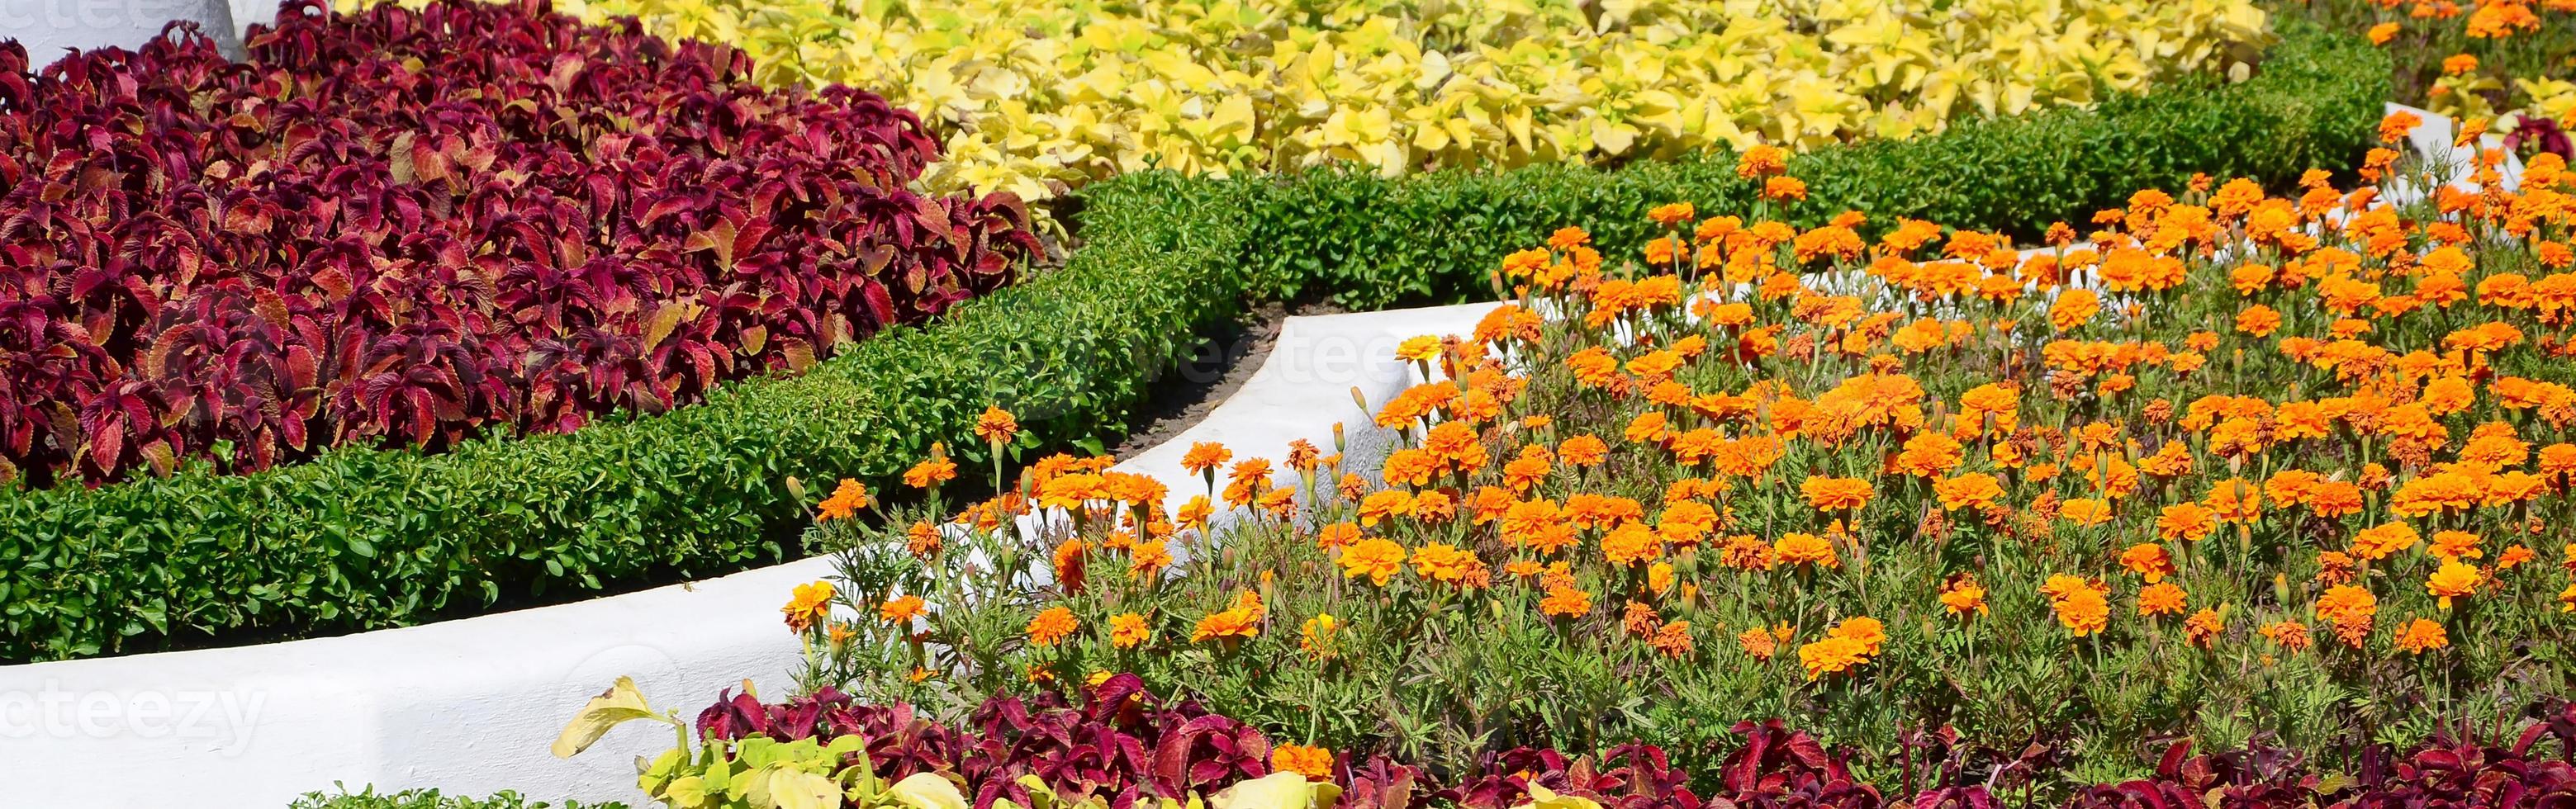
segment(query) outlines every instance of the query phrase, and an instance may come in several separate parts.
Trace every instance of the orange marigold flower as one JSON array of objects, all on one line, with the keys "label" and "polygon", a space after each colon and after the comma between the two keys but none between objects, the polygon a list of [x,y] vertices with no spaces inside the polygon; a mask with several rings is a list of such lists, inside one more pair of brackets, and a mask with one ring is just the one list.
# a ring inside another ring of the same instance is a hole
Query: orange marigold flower
[{"label": "orange marigold flower", "polygon": [[2181,614],[2186,608],[2187,592],[2173,582],[2159,582],[2142,588],[2138,596],[2137,611],[2140,616],[2175,615]]},{"label": "orange marigold flower", "polygon": [[2512,568],[2536,558],[2536,554],[2531,548],[2518,544],[2506,547],[2500,555],[2496,567],[2499,571]]},{"label": "orange marigold flower", "polygon": [[2250,523],[2260,515],[2261,492],[2259,487],[2241,478],[2229,478],[2214,483],[2203,501],[2221,521],[2240,524]]},{"label": "orange marigold flower", "polygon": [[1346,547],[1360,540],[1362,536],[1361,530],[1356,524],[1346,521],[1325,525],[1316,532],[1316,542],[1319,548],[1329,550]]},{"label": "orange marigold flower", "polygon": [[1989,612],[1986,602],[1986,590],[1972,577],[1964,573],[1953,575],[1945,584],[1940,593],[1939,600],[1950,615],[1964,616],[1972,612],[1982,616]]},{"label": "orange marigold flower", "polygon": [[2483,577],[2478,568],[2452,559],[2443,563],[2426,581],[2426,593],[2437,597],[2440,607],[2449,610],[2455,598],[2464,598],[2474,594]]},{"label": "orange marigold flower", "polygon": [[927,520],[918,520],[906,530],[907,550],[917,557],[927,559],[936,554],[942,545],[942,537],[937,527]]},{"label": "orange marigold flower", "polygon": [[2399,634],[2396,645],[2399,650],[2412,654],[2419,654],[2444,648],[2449,645],[2446,629],[2440,624],[2425,618],[2415,618]]},{"label": "orange marigold flower", "polygon": [[1736,171],[1742,178],[1753,179],[1778,174],[1786,169],[1786,154],[1778,147],[1766,144],[1755,144],[1740,155]]},{"label": "orange marigold flower", "polygon": [[1332,752],[1322,747],[1283,744],[1273,748],[1271,763],[1273,770],[1297,773],[1311,780],[1322,781],[1330,779],[1334,756]]},{"label": "orange marigold flower", "polygon": [[2077,588],[2065,595],[2054,600],[2052,605],[2061,624],[2067,628],[2074,637],[2083,637],[2103,631],[2107,626],[2109,605],[2103,592],[2090,586]]},{"label": "orange marigold flower", "polygon": [[2162,509],[2157,522],[2159,537],[2165,541],[2185,540],[2196,541],[2207,537],[2219,523],[2216,512],[2196,502],[2184,502],[2167,506]]},{"label": "orange marigold flower", "polygon": [[1691,221],[1696,215],[1694,204],[1687,202],[1674,202],[1661,205],[1649,210],[1647,216],[1649,220],[1659,225],[1670,227]]},{"label": "orange marigold flower", "polygon": [[926,614],[926,606],[924,600],[918,596],[908,594],[890,599],[881,605],[879,611],[880,620],[887,623],[904,623]]},{"label": "orange marigold flower", "polygon": [[2390,113],[2382,119],[2379,129],[2380,140],[2384,143],[2393,143],[2407,136],[2416,127],[2423,123],[2423,119],[2411,111],[2399,110]]},{"label": "orange marigold flower", "polygon": [[2235,326],[2238,331],[2260,338],[2269,336],[2282,325],[2282,318],[2279,312],[2268,306],[2257,304],[2240,311],[2235,318]]},{"label": "orange marigold flower", "polygon": [[1203,642],[1213,639],[1222,643],[1255,637],[1260,634],[1259,624],[1263,613],[1257,596],[1245,590],[1234,606],[1205,616],[1194,626],[1191,642]]},{"label": "orange marigold flower", "polygon": [[2316,603],[2317,617],[2336,625],[2337,634],[2356,646],[2358,637],[2368,629],[2374,619],[2378,600],[2365,588],[2353,585],[2338,585],[2327,589]]},{"label": "orange marigold flower", "polygon": [[910,468],[903,476],[905,484],[913,488],[929,488],[957,478],[958,466],[945,456],[944,447],[934,444],[933,455]]},{"label": "orange marigold flower", "polygon": [[1690,631],[1690,623],[1686,620],[1674,620],[1666,623],[1656,631],[1650,641],[1651,646],[1669,657],[1680,658],[1689,656],[1695,647]]},{"label": "orange marigold flower", "polygon": [[2110,504],[2100,499],[2070,498],[2063,501],[2058,508],[2060,517],[2080,526],[2091,527],[2106,523],[2111,517]]},{"label": "orange marigold flower", "polygon": [[1582,434],[1565,439],[1559,446],[1557,456],[1570,466],[1581,467],[1594,466],[1604,462],[1609,447],[1599,438],[1589,434]]},{"label": "orange marigold flower", "polygon": [[1414,551],[1411,561],[1418,573],[1428,579],[1455,584],[1467,579],[1470,573],[1484,567],[1472,551],[1460,549],[1445,543],[1430,543]]},{"label": "orange marigold flower", "polygon": [[836,591],[831,583],[822,580],[793,587],[791,600],[782,608],[785,622],[794,633],[804,633],[830,614],[832,600]]},{"label": "orange marigold flower", "polygon": [[1585,615],[1591,611],[1592,603],[1591,595],[1586,591],[1570,586],[1555,586],[1549,588],[1546,595],[1541,601],[1539,607],[1545,615],[1570,618]]},{"label": "orange marigold flower", "polygon": [[2284,650],[2295,652],[2308,648],[2313,644],[2308,628],[2303,624],[2293,621],[2283,620],[2264,626],[2258,632]]},{"label": "orange marigold flower", "polygon": [[1799,656],[1810,682],[1826,675],[1846,672],[1868,662],[1868,656],[1862,643],[1847,637],[1832,635],[1800,647]]},{"label": "orange marigold flower", "polygon": [[1388,489],[1369,493],[1359,503],[1359,522],[1362,527],[1374,527],[1380,522],[1394,517],[1411,515],[1414,509],[1414,494],[1402,489]]},{"label": "orange marigold flower", "polygon": [[2421,543],[2421,536],[2412,526],[2403,522],[2392,522],[2357,531],[2352,540],[2352,552],[2354,556],[2367,561],[2377,561],[2388,557],[2401,550],[2412,548]]},{"label": "orange marigold flower", "polygon": [[1874,490],[1868,482],[1857,478],[1845,478],[1810,476],[1801,483],[1801,492],[1810,506],[1822,512],[1830,512],[1844,510],[1857,510],[1865,508],[1874,495]]},{"label": "orange marigold flower", "polygon": [[2455,530],[2443,530],[2435,533],[2431,539],[2432,543],[2431,553],[2438,558],[2445,560],[2477,559],[2483,557],[2483,552],[2480,548],[2481,538],[2470,532]]},{"label": "orange marigold flower", "polygon": [[[1740,646],[1746,653],[1759,661],[1768,661],[1776,655],[1778,642],[1770,631],[1760,627],[1756,627],[1737,634],[1737,639]],[[2576,586],[2571,586],[2571,591],[2576,591]]]},{"label": "orange marigold flower", "polygon": [[2087,289],[2075,288],[2061,291],[2048,310],[2048,319],[2054,329],[2061,332],[2073,330],[2091,320],[2100,311],[2100,301],[2097,294]]},{"label": "orange marigold flower", "polygon": [[1662,550],[1660,537],[1641,523],[1627,522],[1615,528],[1602,538],[1601,546],[1606,562],[1615,567],[1624,567],[1660,557]]},{"label": "orange marigold flower", "polygon": [[975,434],[989,443],[997,445],[1009,443],[1019,432],[1019,426],[1011,413],[998,407],[988,406],[980,415],[974,428]]},{"label": "orange marigold flower", "polygon": [[1209,476],[1211,480],[1215,470],[1231,460],[1233,456],[1232,451],[1218,442],[1194,442],[1184,456],[1181,463],[1184,469],[1195,474]]},{"label": "orange marigold flower", "polygon": [[2208,649],[2225,629],[2225,620],[2215,609],[2203,608],[2186,620],[2184,628],[2187,640],[2194,645]]},{"label": "orange marigold flower", "polygon": [[1945,510],[1957,510],[1964,507],[1985,508],[1996,504],[2004,492],[1997,478],[1991,474],[1981,473],[1968,473],[1952,477],[1940,479],[1934,483],[1934,492]]},{"label": "orange marigold flower", "polygon": [[1960,465],[1963,459],[1963,445],[1944,433],[1924,432],[1907,439],[1896,460],[1896,469],[1906,474],[1928,478],[1943,475]]},{"label": "orange marigold flower", "polygon": [[872,501],[870,494],[864,485],[852,479],[842,479],[832,494],[820,504],[817,522],[852,518],[860,510],[868,507]]},{"label": "orange marigold flower", "polygon": [[2175,572],[2175,565],[2169,554],[2163,546],[2150,543],[2138,543],[2130,546],[2123,551],[2120,560],[2124,568],[2140,575],[2149,583],[2159,582],[2165,576]]},{"label": "orange marigold flower", "polygon": [[1879,654],[1886,639],[1884,624],[1876,619],[1865,616],[1857,616],[1847,619],[1829,630],[1831,636],[1849,639],[1861,645],[1862,655],[1875,656]]},{"label": "orange marigold flower", "polygon": [[2321,484],[2307,496],[2306,506],[2321,517],[2335,518],[2357,513],[2364,504],[2363,492],[2357,484],[2347,481],[2329,481]]},{"label": "orange marigold flower", "polygon": [[1026,634],[1031,643],[1042,647],[1053,646],[1072,634],[1080,627],[1077,620],[1070,608],[1059,605],[1042,611],[1030,621],[1026,628]]},{"label": "orange marigold flower", "polygon": [[1339,563],[1346,579],[1366,575],[1377,586],[1386,586],[1398,572],[1407,554],[1402,546],[1392,541],[1380,538],[1364,539],[1343,550]]},{"label": "orange marigold flower", "polygon": [[1781,563],[1829,568],[1839,567],[1838,557],[1832,543],[1822,538],[1808,533],[1790,533],[1781,537],[1772,548],[1774,558]]},{"label": "orange marigold flower", "polygon": [[1137,613],[1129,612],[1113,615],[1110,621],[1110,638],[1114,647],[1122,649],[1131,649],[1139,646],[1151,639],[1151,629],[1145,618]]}]

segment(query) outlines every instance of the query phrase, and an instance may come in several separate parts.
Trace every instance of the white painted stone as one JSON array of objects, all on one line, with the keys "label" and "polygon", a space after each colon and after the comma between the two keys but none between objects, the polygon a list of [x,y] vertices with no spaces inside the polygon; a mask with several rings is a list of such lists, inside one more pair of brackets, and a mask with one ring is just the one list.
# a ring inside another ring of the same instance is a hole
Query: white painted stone
[{"label": "white painted stone", "polygon": [[166,24],[173,21],[195,22],[229,54],[237,55],[240,30],[233,22],[236,3],[255,3],[256,0],[0,0],[0,39],[16,39],[26,48],[32,68],[40,69],[66,55],[68,48],[85,50],[108,47],[137,48],[161,32]]}]

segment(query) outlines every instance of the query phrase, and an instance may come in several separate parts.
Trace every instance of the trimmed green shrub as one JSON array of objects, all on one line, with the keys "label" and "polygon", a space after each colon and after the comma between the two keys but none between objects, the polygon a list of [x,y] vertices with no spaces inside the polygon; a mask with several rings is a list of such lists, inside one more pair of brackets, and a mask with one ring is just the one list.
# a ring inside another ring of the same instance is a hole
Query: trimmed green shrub
[{"label": "trimmed green shrub", "polygon": [[[1687,199],[1713,213],[1751,198],[1728,157],[1604,170],[1547,168],[1498,173],[1451,172],[1391,180],[1336,171],[1232,180],[1193,180],[1151,171],[1087,187],[1073,216],[1085,243],[1066,267],[967,303],[933,326],[884,332],[800,377],[728,384],[700,404],[653,417],[616,416],[572,434],[470,441],[438,455],[345,448],[289,468],[225,477],[200,466],[163,478],[89,490],[0,491],[0,663],[168,648],[220,632],[310,633],[409,624],[552,588],[590,588],[727,572],[782,556],[808,506],[786,483],[852,477],[883,487],[939,440],[971,464],[984,452],[969,428],[988,402],[1013,409],[1027,429],[1021,447],[1080,445],[1122,432],[1157,374],[1194,345],[1193,329],[1239,314],[1246,299],[1334,294],[1355,307],[1476,297],[1501,256],[1544,229],[1575,222],[1624,223],[1594,238],[1614,255],[1642,244],[1647,207]],[[2079,110],[1968,125],[1925,140],[1871,143],[1799,156],[1790,165],[1812,190],[1791,218],[1816,221],[1846,208],[2024,233],[2117,202],[2136,187],[2177,186],[2194,171],[2286,182],[2309,166],[2348,166],[2365,147],[2387,86],[2387,61],[2358,39],[2308,29],[2292,30],[2253,81],[2222,87],[2183,87]]]},{"label": "trimmed green shrub", "polygon": [[[2196,171],[2222,179],[2248,176],[2277,189],[2311,168],[2347,169],[2368,149],[2388,91],[2388,59],[2364,40],[2292,20],[2254,78],[2230,85],[2184,84],[2143,95],[2114,97],[2091,109],[2060,109],[1960,125],[1938,137],[1870,142],[1795,155],[1788,172],[1809,184],[1809,197],[1786,211],[1789,222],[1814,226],[1845,210],[1862,210],[1883,226],[1901,216],[2033,238],[2058,219],[2082,227],[2092,210],[2118,205],[2140,188],[2180,189]],[[1550,166],[1499,172],[1451,171],[1394,179],[1343,169],[1321,169],[1279,178],[1246,178],[1227,182],[1264,186],[1249,217],[1251,232],[1242,261],[1287,294],[1323,293],[1357,309],[1488,295],[1486,276],[1533,234],[1576,222],[1600,223],[1593,239],[1610,255],[1630,255],[1655,233],[1644,212],[1668,201],[1693,201],[1706,214],[1746,212],[1760,190],[1734,173],[1735,155],[1672,163],[1640,163],[1609,170]]]},{"label": "trimmed green shrub", "polygon": [[513,792],[503,791],[486,799],[446,796],[435,790],[409,790],[379,795],[372,786],[359,793],[348,793],[343,785],[335,796],[316,792],[307,794],[290,805],[289,809],[627,809],[624,803],[587,804],[569,800],[560,804],[542,801],[530,801]]},{"label": "trimmed green shrub", "polygon": [[1070,443],[1118,432],[1160,368],[1194,346],[1192,328],[1234,314],[1244,297],[1243,278],[1226,263],[1239,239],[1228,211],[1203,211],[1204,193],[1177,193],[1177,178],[1144,178],[1092,194],[1091,241],[1066,267],[967,303],[931,328],[889,330],[797,378],[770,378],[722,387],[703,403],[656,416],[610,419],[571,434],[468,441],[440,455],[344,447],[295,466],[231,477],[197,464],[167,477],[96,489],[0,490],[0,661],[66,658],[153,648],[208,632],[249,628],[306,631],[398,625],[527,590],[729,572],[782,554],[777,541],[808,507],[786,487],[789,478],[891,480],[940,440],[971,460],[984,448],[964,437],[987,402],[1019,413],[1030,445]]}]

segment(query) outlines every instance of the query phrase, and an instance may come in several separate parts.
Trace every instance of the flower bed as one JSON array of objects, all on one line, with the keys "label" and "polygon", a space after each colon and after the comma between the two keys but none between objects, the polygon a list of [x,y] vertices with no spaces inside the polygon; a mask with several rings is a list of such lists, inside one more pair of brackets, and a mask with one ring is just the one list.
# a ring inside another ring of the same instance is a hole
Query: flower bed
[{"label": "flower bed", "polygon": [[[1341,447],[1296,446],[1260,459],[1212,445],[1192,454],[1202,480],[1142,481],[1066,455],[1037,460],[1005,496],[947,513],[900,511],[883,527],[829,519],[817,538],[853,547],[838,587],[806,592],[788,613],[817,656],[807,679],[884,703],[955,712],[987,695],[1065,687],[1116,671],[1262,728],[1454,770],[1516,745],[1588,751],[1638,737],[1691,766],[1722,737],[1709,715],[1790,714],[1832,742],[1883,746],[1909,729],[1943,725],[2004,750],[2037,743],[2083,767],[2115,767],[2144,745],[2182,734],[2229,749],[2263,738],[2319,753],[2429,737],[2442,721],[2471,721],[2481,734],[2564,693],[2576,547],[2563,548],[2576,468],[2576,392],[2566,371],[2576,299],[2565,164],[2547,156],[2530,163],[2520,192],[2442,190],[2407,208],[2370,207],[2380,188],[2338,192],[2320,172],[2287,199],[2240,180],[2135,196],[2026,255],[1991,235],[1904,219],[1868,241],[1857,213],[1805,230],[1767,220],[1767,207],[1703,219],[1683,203],[1650,212],[1664,235],[1635,257],[1605,257],[1571,227],[1504,261],[1499,276],[1521,294],[1463,339],[1422,338],[1399,349],[1426,381],[1374,410],[1406,439],[1371,478],[1350,473]],[[2366,169],[2376,181],[2414,188],[2430,175],[2389,151]],[[1210,539],[1207,515],[1221,505],[1261,515]],[[1778,163],[1749,159],[1738,170],[1785,188]],[[1161,509],[1167,487],[1205,492],[1174,514]]]},{"label": "flower bed", "polygon": [[204,460],[229,473],[306,459],[336,445],[443,448],[474,434],[570,431],[615,410],[657,412],[700,399],[727,379],[804,369],[856,339],[934,315],[1011,280],[1015,261],[1036,247],[1018,203],[1007,196],[928,198],[904,189],[938,153],[917,119],[862,91],[774,92],[749,83],[742,53],[693,43],[673,46],[632,29],[589,28],[538,5],[461,3],[333,17],[290,3],[280,27],[251,37],[249,63],[228,64],[205,38],[181,33],[134,51],[77,53],[28,80],[24,50],[0,48],[0,134],[7,181],[0,203],[10,316],[0,335],[9,395],[0,418],[0,475],[40,489],[60,481],[105,482]]},{"label": "flower bed", "polygon": [[1256,804],[1267,809],[1402,809],[1443,805],[1472,809],[1700,809],[1705,806],[1756,809],[1987,809],[2000,806],[2062,806],[2068,809],[2217,806],[2239,809],[2369,809],[2406,806],[2550,807],[2576,798],[2576,709],[2565,708],[2506,737],[2486,740],[2436,738],[2405,752],[2373,746],[2362,768],[2330,776],[2296,751],[2260,746],[2204,752],[2185,740],[2164,745],[2134,778],[2070,786],[2040,752],[1998,751],[1948,731],[1911,735],[1901,744],[1876,753],[1829,745],[1776,719],[1731,724],[1722,761],[1702,770],[1675,768],[1662,748],[1633,742],[1588,755],[1526,747],[1484,755],[1469,769],[1443,774],[1373,756],[1284,742],[1197,704],[1157,700],[1133,675],[1118,675],[1084,689],[1081,697],[998,698],[980,705],[961,723],[936,722],[901,706],[869,706],[832,691],[774,704],[731,694],[684,723],[677,715],[658,717],[623,683],[577,718],[558,750],[572,753],[612,723],[606,712],[669,722],[703,748],[674,750],[646,768],[639,783],[668,806],[763,808],[800,805],[776,798],[783,783],[814,783],[833,794],[809,805],[856,807],[1080,807],[1096,809],[1189,805],[1254,806],[1244,798],[1295,783],[1283,802]]},{"label": "flower bed", "polygon": [[2556,0],[2280,0],[2269,5],[2279,14],[2309,18],[2336,30],[2362,33],[2395,56],[2396,100],[2466,120],[2487,120],[2520,149],[2552,151],[2564,158],[2576,158],[2569,136],[2576,124],[2576,58],[2576,2]]},{"label": "flower bed", "polygon": [[[1789,155],[1790,170],[1805,183],[1803,196],[1771,202],[1779,217],[1799,227],[1820,225],[1847,209],[1869,213],[1872,231],[1905,216],[2036,240],[2052,222],[2121,203],[2137,187],[2180,188],[2195,174],[2249,177],[2269,188],[2290,188],[2309,169],[2347,171],[2360,163],[2388,95],[2387,58],[2361,39],[2292,20],[2250,81],[2222,85],[2185,79],[2142,95],[2117,95],[2092,108],[2041,110],[2010,119],[1966,123],[1937,136],[1876,140]],[[1330,294],[1354,309],[1494,296],[1485,272],[1534,231],[1587,221],[1604,250],[1634,251],[1656,236],[1643,214],[1660,203],[1683,198],[1713,207],[1750,207],[1765,189],[1733,172],[1740,154],[1671,161],[1641,161],[1610,170],[1548,165],[1503,172],[1448,171],[1394,179],[1331,168],[1302,172],[1285,179],[1243,178],[1219,183],[1246,186],[1251,230],[1242,261],[1294,294]]]},{"label": "flower bed", "polygon": [[719,40],[748,49],[769,79],[782,83],[834,82],[878,89],[947,130],[948,156],[930,182],[1006,189],[1035,200],[1067,186],[1152,166],[1194,174],[1269,171],[1348,160],[1390,175],[1434,167],[1623,162],[1768,143],[1805,148],[1864,137],[1903,137],[1940,131],[1952,122],[2097,101],[2184,76],[2238,74],[2267,42],[2265,15],[2247,0],[2187,3],[2081,0],[2034,9],[2025,3],[1966,0],[1929,15],[1895,2],[1718,4],[1658,1],[1596,7],[1559,0],[1521,4],[1437,3],[1008,3],[991,0],[849,5],[815,0],[608,0],[579,6],[590,20],[630,14],[665,36]]},{"label": "flower bed", "polygon": [[[1728,164],[1642,162],[1619,170],[1534,168],[1492,176],[1449,171],[1403,183],[1320,172],[1279,181],[1206,181],[1147,171],[1087,187],[1077,221],[1085,243],[1065,268],[962,304],[931,329],[880,334],[796,378],[748,380],[714,390],[703,403],[645,419],[611,419],[563,436],[473,438],[433,454],[344,446],[310,460],[251,475],[219,475],[202,466],[100,489],[0,493],[0,578],[9,608],[0,615],[0,660],[52,659],[193,643],[246,628],[299,633],[396,625],[469,610],[500,597],[596,588],[653,572],[692,576],[728,572],[777,554],[773,537],[807,517],[787,481],[855,478],[885,487],[934,442],[947,442],[968,465],[986,462],[968,430],[985,404],[998,401],[1024,414],[1029,448],[1120,435],[1158,368],[1190,347],[1193,329],[1240,312],[1244,300],[1340,292],[1359,305],[1483,294],[1484,281],[1460,268],[1499,261],[1528,231],[1646,207],[1656,200],[1742,194]],[[1939,211],[1983,228],[2038,231],[2064,207],[2112,201],[2109,178],[2171,176],[2177,185],[2194,169],[2295,177],[2294,166],[2356,163],[2386,87],[2385,59],[2358,39],[2298,28],[2251,81],[2219,87],[2175,87],[2088,110],[2065,110],[1961,127],[1937,136],[1821,149],[1791,158],[1818,207],[1839,199],[1866,210]],[[1604,248],[1634,249],[1653,234],[1634,226],[1599,231]]]}]

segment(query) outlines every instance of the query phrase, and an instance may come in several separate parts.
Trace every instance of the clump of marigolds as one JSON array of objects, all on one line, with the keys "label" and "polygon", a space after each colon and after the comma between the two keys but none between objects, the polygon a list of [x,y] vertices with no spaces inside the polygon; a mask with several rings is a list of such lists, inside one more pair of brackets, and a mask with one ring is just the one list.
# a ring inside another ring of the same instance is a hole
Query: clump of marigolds
[{"label": "clump of marigolds", "polygon": [[[880,700],[955,706],[995,693],[1068,687],[1127,671],[1289,740],[1446,762],[1524,744],[1583,751],[1636,737],[1689,757],[1734,719],[1792,715],[1830,739],[1882,747],[1906,728],[1946,725],[2008,747],[2039,733],[2081,755],[2126,756],[2144,740],[2188,733],[2222,745],[2262,732],[2309,749],[2519,711],[2566,690],[2576,567],[2574,525],[2576,273],[2570,272],[2576,177],[2544,155],[2507,191],[2494,153],[2471,154],[2480,191],[2437,185],[2413,158],[2374,160],[2371,186],[2343,192],[2315,172],[2285,198],[2241,179],[2146,191],[2025,247],[1993,234],[1847,214],[1812,228],[1667,204],[1648,213],[1666,235],[1616,262],[1572,227],[1504,260],[1497,277],[1513,293],[1465,335],[1423,337],[1400,346],[1418,381],[1347,426],[1388,440],[1292,444],[1274,461],[1213,444],[1191,448],[1187,480],[1159,481],[1065,454],[1037,459],[996,496],[947,511],[927,480],[931,510],[873,525],[834,519],[817,531],[843,547],[845,616],[796,626],[816,644],[813,680]],[[1799,191],[1774,153],[1755,149],[1738,169],[1786,199]],[[2415,123],[2395,116],[2382,133],[2394,145]]]}]

